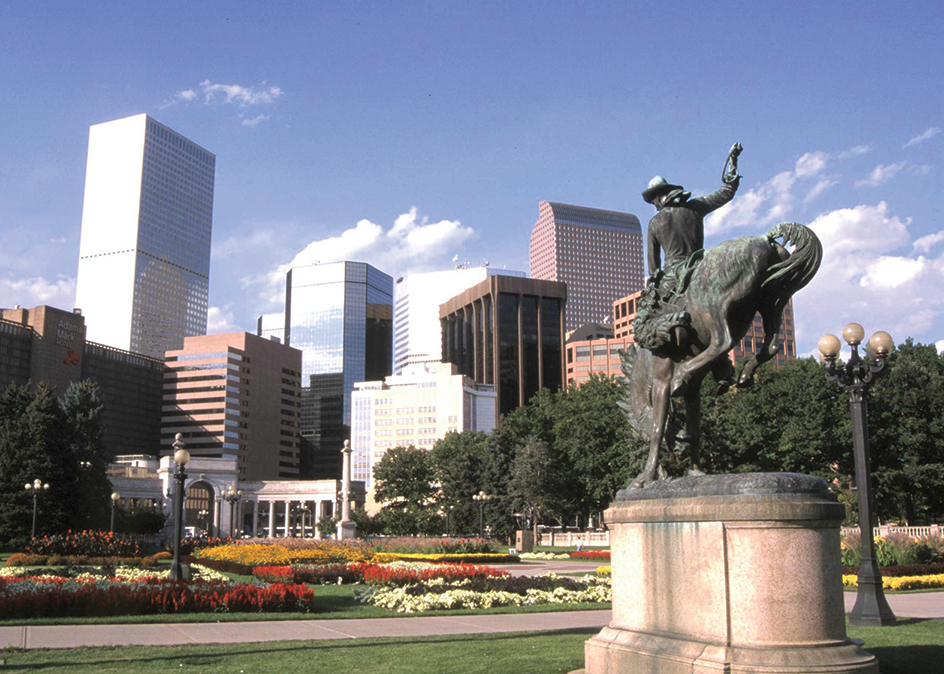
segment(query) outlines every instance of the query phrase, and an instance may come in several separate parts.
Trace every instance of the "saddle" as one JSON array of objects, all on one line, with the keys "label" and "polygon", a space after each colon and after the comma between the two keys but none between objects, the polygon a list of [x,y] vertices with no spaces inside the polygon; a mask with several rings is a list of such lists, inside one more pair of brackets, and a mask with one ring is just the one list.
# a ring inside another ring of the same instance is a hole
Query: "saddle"
[{"label": "saddle", "polygon": [[659,355],[668,347],[678,346],[683,347],[687,345],[691,318],[690,313],[685,309],[681,299],[688,287],[693,273],[703,258],[704,250],[700,249],[692,254],[688,259],[659,271],[648,278],[646,287],[637,301],[637,312],[633,322],[635,340],[638,345]]}]

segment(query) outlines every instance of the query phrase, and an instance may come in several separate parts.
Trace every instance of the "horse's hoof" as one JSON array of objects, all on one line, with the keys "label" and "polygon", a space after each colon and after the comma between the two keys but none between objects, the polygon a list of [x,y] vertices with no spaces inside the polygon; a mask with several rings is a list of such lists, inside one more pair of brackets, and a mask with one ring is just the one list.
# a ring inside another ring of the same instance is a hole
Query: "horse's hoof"
[{"label": "horse's hoof", "polygon": [[736,387],[740,389],[744,389],[752,387],[754,383],[753,377],[742,377],[737,381]]},{"label": "horse's hoof", "polygon": [[723,395],[728,392],[731,387],[735,384],[732,380],[722,380],[718,382],[718,386],[716,390],[716,395]]},{"label": "horse's hoof", "polygon": [[646,470],[635,478],[629,485],[629,489],[642,489],[656,480],[655,470]]}]

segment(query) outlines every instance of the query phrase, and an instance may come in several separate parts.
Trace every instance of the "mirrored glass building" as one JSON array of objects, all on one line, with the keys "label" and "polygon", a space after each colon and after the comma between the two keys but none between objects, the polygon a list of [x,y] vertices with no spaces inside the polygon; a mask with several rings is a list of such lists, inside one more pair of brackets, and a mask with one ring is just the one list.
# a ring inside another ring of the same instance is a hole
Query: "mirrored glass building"
[{"label": "mirrored glass building", "polygon": [[[340,477],[342,443],[350,438],[351,398],[355,382],[381,380],[392,373],[393,278],[366,263],[345,261],[334,263],[295,267],[287,272],[284,337],[287,344],[302,351],[302,403],[301,432],[302,438],[301,477],[309,479],[330,479]],[[370,457],[354,454],[352,458],[354,470],[361,464],[366,465]]]}]

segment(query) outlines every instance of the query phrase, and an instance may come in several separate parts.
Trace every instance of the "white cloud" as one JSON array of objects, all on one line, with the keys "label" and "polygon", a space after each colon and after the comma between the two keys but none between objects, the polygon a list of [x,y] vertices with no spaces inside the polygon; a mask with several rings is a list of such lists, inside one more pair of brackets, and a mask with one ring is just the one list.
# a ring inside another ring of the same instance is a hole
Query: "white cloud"
[{"label": "white cloud", "polygon": [[[455,254],[461,245],[475,235],[475,231],[456,220],[443,220],[433,223],[419,217],[416,207],[412,207],[408,212],[398,216],[387,231],[380,225],[365,219],[360,220],[356,225],[337,236],[313,241],[306,246],[290,261],[275,268],[266,275],[266,299],[271,302],[282,301],[286,272],[291,268],[304,265],[351,260],[367,262],[389,274],[394,275],[444,266],[447,257]],[[258,284],[261,279],[246,279],[246,285]]]},{"label": "white cloud", "polygon": [[234,317],[233,313],[226,308],[214,307],[209,307],[207,318],[207,334],[224,334],[240,330],[235,323]]},{"label": "white cloud", "polygon": [[189,89],[178,92],[177,97],[178,99],[189,102],[193,100],[197,97],[197,93],[192,89]]},{"label": "white cloud", "polygon": [[816,199],[821,194],[835,185],[840,181],[827,178],[825,178],[817,182],[817,183],[807,194],[804,198],[804,203],[809,203]]},{"label": "white cloud", "polygon": [[43,277],[33,277],[18,279],[0,278],[0,306],[8,308],[18,304],[25,307],[30,307],[43,304],[64,309],[71,309],[74,305],[75,298],[76,278],[60,276],[53,280],[48,280]]},{"label": "white cloud", "polygon": [[[786,219],[796,200],[793,191],[798,183],[815,178],[823,174],[830,162],[864,154],[871,150],[867,145],[861,145],[838,153],[815,151],[805,153],[796,160],[793,170],[783,171],[759,186],[741,193],[731,202],[713,213],[706,219],[705,233],[710,236],[731,229],[748,226],[764,227]],[[807,193],[803,201],[809,203],[827,189],[837,184],[839,176],[824,176]]]},{"label": "white cloud", "polygon": [[941,129],[936,127],[930,127],[922,133],[912,138],[902,146],[903,149],[923,142],[932,138],[941,133]]},{"label": "white cloud", "polygon": [[873,169],[868,178],[856,181],[854,186],[859,187],[865,186],[876,187],[887,182],[909,165],[907,161],[902,161],[893,164],[887,165],[880,164]]},{"label": "white cloud", "polygon": [[243,118],[241,124],[244,126],[254,126],[258,124],[263,121],[270,119],[269,115],[260,114],[253,118]]},{"label": "white cloud", "polygon": [[815,152],[810,152],[806,153],[799,158],[796,163],[794,173],[798,179],[808,178],[816,175],[825,169],[828,155],[824,152],[819,151]]},{"label": "white cloud", "polygon": [[838,153],[834,156],[838,159],[843,159],[868,153],[872,149],[867,145],[860,145]]},{"label": "white cloud", "polygon": [[66,237],[62,236],[59,237],[50,239],[50,243],[57,244],[63,244],[67,242],[67,241]]},{"label": "white cloud", "polygon": [[882,329],[887,330],[899,342],[910,336],[916,336],[931,328],[944,311],[944,301],[937,290],[944,281],[944,257],[930,258],[914,253],[903,254],[898,251],[910,241],[909,226],[912,220],[890,214],[886,202],[875,205],[862,205],[824,213],[809,224],[823,242],[824,254],[822,266],[808,287],[798,293],[795,301],[799,338],[810,343],[821,335],[840,331],[847,323],[855,321],[865,326],[867,334]]},{"label": "white cloud", "polygon": [[913,248],[916,252],[921,251],[925,253],[929,253],[931,248],[936,244],[944,240],[944,230],[924,236],[914,241]]},{"label": "white cloud", "polygon": [[247,106],[271,103],[283,94],[282,90],[277,86],[265,87],[266,82],[261,83],[260,88],[243,86],[236,84],[229,85],[213,83],[208,79],[200,83],[204,96],[204,102],[208,104],[216,100],[218,94],[222,95],[225,103],[236,103],[241,106]]}]

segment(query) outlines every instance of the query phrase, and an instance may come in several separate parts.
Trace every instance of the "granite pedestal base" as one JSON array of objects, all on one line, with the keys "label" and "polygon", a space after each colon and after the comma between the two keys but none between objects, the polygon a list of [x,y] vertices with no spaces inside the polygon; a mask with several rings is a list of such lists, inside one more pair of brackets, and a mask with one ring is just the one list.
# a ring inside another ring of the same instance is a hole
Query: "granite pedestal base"
[{"label": "granite pedestal base", "polygon": [[846,638],[842,590],[839,528],[844,512],[821,479],[801,475],[780,473],[690,477],[659,483],[646,489],[622,491],[605,515],[611,538],[613,593],[613,616],[610,625],[586,642],[585,669],[586,674],[762,673],[767,674],[878,674],[877,660]]}]

